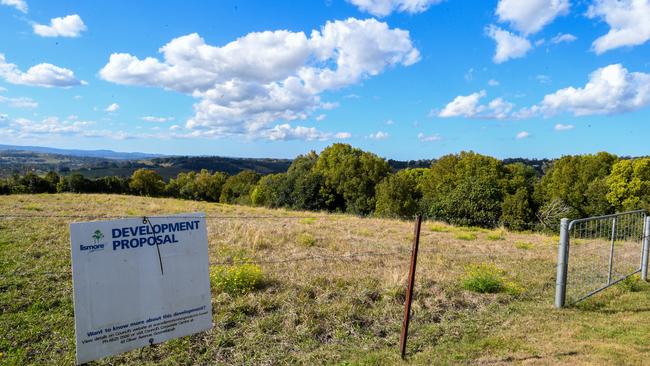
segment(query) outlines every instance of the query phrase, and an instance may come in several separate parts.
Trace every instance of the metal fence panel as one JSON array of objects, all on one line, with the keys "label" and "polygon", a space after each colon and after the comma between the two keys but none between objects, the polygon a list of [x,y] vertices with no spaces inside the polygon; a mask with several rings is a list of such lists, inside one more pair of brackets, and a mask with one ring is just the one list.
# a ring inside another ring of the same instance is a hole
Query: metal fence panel
[{"label": "metal fence panel", "polygon": [[583,300],[640,271],[642,267],[642,258],[644,251],[644,246],[646,215],[645,210],[640,210],[575,220],[566,224],[567,220],[562,221],[560,246],[558,254],[558,272],[556,296],[556,306],[561,307],[566,303],[576,303]]}]

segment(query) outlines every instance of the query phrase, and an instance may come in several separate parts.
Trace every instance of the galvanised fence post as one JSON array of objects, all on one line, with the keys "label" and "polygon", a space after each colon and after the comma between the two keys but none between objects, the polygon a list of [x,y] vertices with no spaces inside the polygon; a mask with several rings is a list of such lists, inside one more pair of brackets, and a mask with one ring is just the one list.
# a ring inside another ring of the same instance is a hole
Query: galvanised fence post
[{"label": "galvanised fence post", "polygon": [[569,247],[569,220],[566,218],[562,218],[560,225],[560,239],[558,249],[558,257],[556,281],[555,304],[555,308],[561,308],[565,305],[566,295],[568,261]]},{"label": "galvanised fence post", "polygon": [[650,217],[644,217],[643,244],[642,249],[643,247],[641,266],[641,279],[644,281],[648,281],[648,265],[650,245]]}]

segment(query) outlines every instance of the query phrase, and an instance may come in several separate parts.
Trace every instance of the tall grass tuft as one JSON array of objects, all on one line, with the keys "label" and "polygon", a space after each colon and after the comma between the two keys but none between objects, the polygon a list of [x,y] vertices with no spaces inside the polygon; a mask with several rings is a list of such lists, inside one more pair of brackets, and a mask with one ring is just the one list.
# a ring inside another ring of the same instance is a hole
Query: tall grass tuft
[{"label": "tall grass tuft", "polygon": [[472,265],[466,268],[466,273],[462,280],[462,287],[466,290],[481,293],[498,293],[504,291],[505,287],[505,280],[503,276],[504,272],[492,265],[486,264],[480,264],[476,265]]},{"label": "tall grass tuft", "polygon": [[219,266],[211,269],[210,277],[212,286],[218,291],[227,293],[233,295],[240,295],[248,293],[260,287],[263,280],[263,274],[261,269],[258,265],[247,263],[242,263],[229,266]]}]

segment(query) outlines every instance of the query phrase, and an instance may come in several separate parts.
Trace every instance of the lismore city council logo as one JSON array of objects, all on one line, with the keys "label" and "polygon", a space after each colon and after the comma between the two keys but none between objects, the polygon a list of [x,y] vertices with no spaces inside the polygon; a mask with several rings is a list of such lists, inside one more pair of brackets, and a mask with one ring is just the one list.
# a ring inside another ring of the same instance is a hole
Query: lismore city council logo
[{"label": "lismore city council logo", "polygon": [[93,244],[87,245],[80,244],[80,250],[83,251],[92,252],[99,251],[104,249],[105,245],[104,243],[101,243],[101,241],[104,237],[104,235],[101,230],[97,229],[97,231],[96,229],[91,237],[93,240]]}]

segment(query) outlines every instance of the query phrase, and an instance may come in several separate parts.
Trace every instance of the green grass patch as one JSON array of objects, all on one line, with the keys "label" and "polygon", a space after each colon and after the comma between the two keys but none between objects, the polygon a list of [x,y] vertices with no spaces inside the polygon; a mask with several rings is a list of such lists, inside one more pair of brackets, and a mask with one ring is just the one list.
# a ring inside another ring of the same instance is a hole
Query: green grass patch
[{"label": "green grass patch", "polygon": [[505,240],[506,231],[503,229],[497,229],[487,233],[486,238],[489,240],[496,241],[501,240]]},{"label": "green grass patch", "polygon": [[480,264],[478,265],[467,266],[465,274],[462,280],[462,288],[469,291],[480,293],[497,293],[505,291],[505,285],[504,272],[493,265],[485,264]]},{"label": "green grass patch", "polygon": [[316,222],[316,218],[311,218],[312,217],[308,218],[303,218],[299,220],[299,223],[304,224],[310,225],[315,223]]},{"label": "green grass patch", "polygon": [[476,233],[470,232],[459,232],[455,234],[454,237],[459,240],[472,241],[477,239],[477,237]]},{"label": "green grass patch", "polygon": [[306,247],[312,247],[316,245],[316,240],[313,235],[312,235],[308,233],[301,233],[298,237],[298,242],[301,246]]},{"label": "green grass patch", "polygon": [[38,211],[43,211],[43,210],[39,205],[35,204],[29,204],[25,206],[24,205],[24,209],[30,211],[35,211],[40,212]]},{"label": "green grass patch", "polygon": [[528,242],[521,242],[521,241],[515,243],[515,247],[519,249],[526,250],[532,249],[534,246],[532,243]]},{"label": "green grass patch", "polygon": [[233,295],[240,295],[248,293],[256,289],[261,287],[264,276],[261,269],[258,265],[246,263],[241,263],[228,266],[219,266],[211,268],[210,278],[213,288],[220,292],[224,292]]},{"label": "green grass patch", "polygon": [[429,230],[433,232],[451,232],[455,229],[454,228],[448,225],[447,225],[435,223],[430,225],[429,226]]},{"label": "green grass patch", "polygon": [[628,277],[619,283],[618,286],[622,288],[624,291],[631,292],[639,292],[648,289],[648,285],[642,281],[638,275],[635,275]]},{"label": "green grass patch", "polygon": [[477,264],[466,267],[465,274],[462,279],[461,287],[466,290],[479,293],[507,293],[511,295],[517,295],[523,292],[523,288],[514,282],[508,280],[506,276],[506,272],[493,265],[484,263],[482,264]]}]

